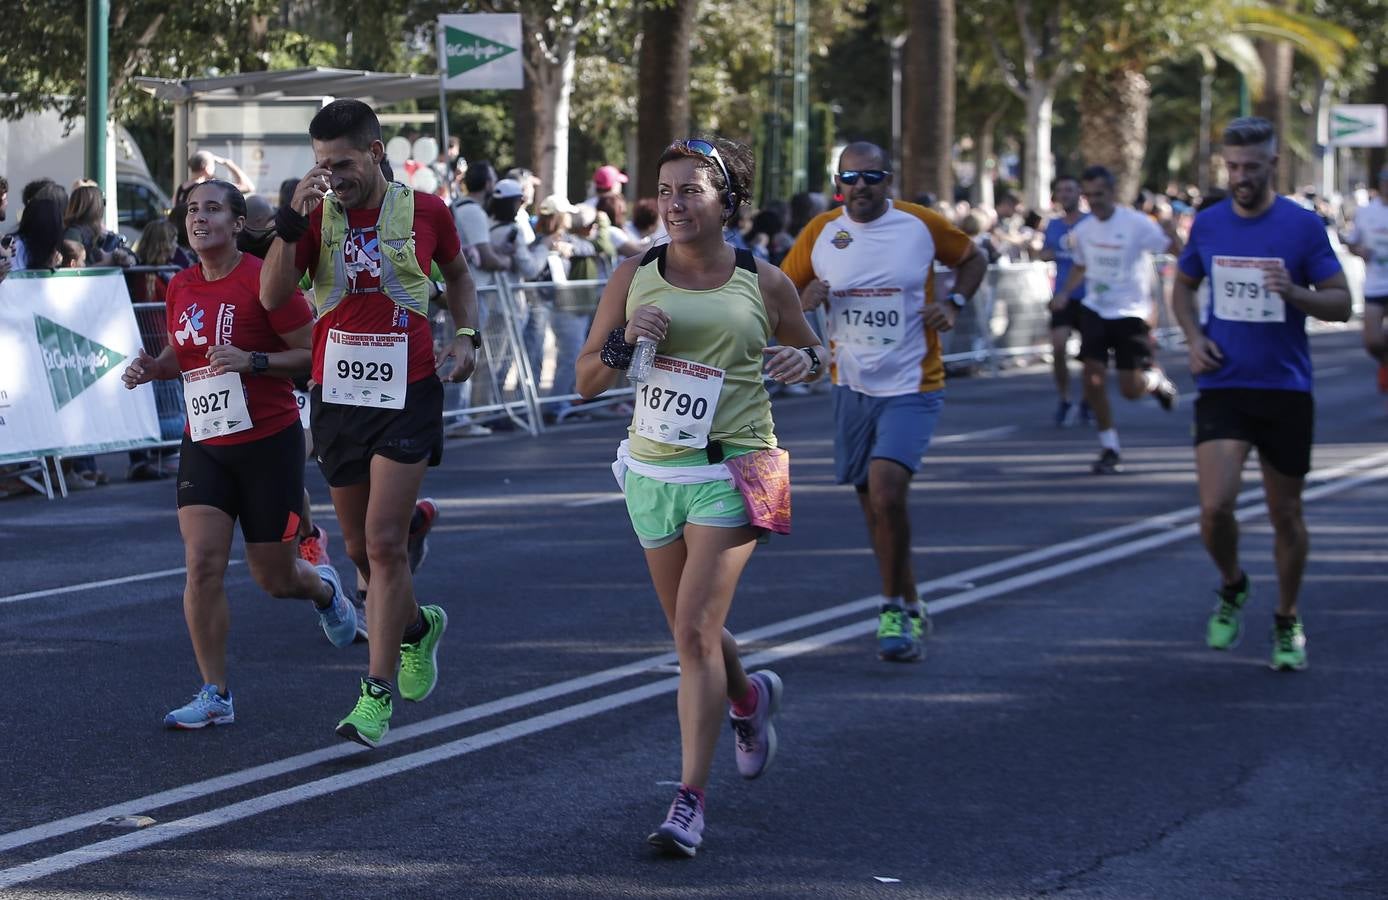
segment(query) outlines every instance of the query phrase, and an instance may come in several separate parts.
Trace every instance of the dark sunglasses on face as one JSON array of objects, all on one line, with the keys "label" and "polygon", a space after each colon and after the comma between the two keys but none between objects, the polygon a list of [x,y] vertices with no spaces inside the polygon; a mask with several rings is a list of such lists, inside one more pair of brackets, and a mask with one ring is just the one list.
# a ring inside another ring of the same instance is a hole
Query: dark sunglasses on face
[{"label": "dark sunglasses on face", "polygon": [[851,186],[856,185],[860,178],[869,186],[881,184],[890,173],[884,170],[845,170],[838,173],[838,177],[843,183]]}]

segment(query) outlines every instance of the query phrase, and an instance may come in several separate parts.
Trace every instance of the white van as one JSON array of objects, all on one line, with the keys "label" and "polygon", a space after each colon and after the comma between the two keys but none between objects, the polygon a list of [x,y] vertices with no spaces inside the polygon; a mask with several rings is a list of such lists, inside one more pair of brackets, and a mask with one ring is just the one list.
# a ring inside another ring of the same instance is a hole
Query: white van
[{"label": "white van", "polygon": [[[85,173],[85,120],[81,117],[68,124],[57,110],[49,109],[13,120],[0,120],[0,172],[9,182],[10,219],[17,223],[22,212],[22,191],[25,184],[46,176],[67,188]],[[116,125],[108,143],[108,165],[107,182],[115,186],[114,210],[108,207],[107,228],[117,228],[132,246],[146,224],[166,215],[171,205],[167,194],[154,181],[140,149],[124,126]]]}]

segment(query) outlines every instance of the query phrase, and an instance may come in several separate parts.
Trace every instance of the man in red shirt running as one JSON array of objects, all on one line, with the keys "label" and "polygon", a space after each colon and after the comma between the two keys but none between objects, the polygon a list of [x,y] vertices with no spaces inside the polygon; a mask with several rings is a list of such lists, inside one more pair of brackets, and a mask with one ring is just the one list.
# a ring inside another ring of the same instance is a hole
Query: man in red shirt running
[{"label": "man in red shirt running", "polygon": [[374,748],[387,732],[395,693],[412,702],[425,699],[437,683],[437,648],[448,621],[441,607],[416,604],[407,553],[410,522],[426,468],[441,461],[443,397],[428,316],[430,262],[437,263],[444,278],[446,303],[457,327],[448,379],[460,383],[472,374],[478,338],[476,291],[447,207],[437,198],[387,181],[380,168],[385,152],[378,119],[369,105],[343,98],[322,107],[309,125],[316,165],[300,181],[289,204],[276,214],[276,237],[262,270],[261,301],[271,310],[289,298],[304,272],[311,276],[319,317],[314,327],[311,426],[321,468],[329,485],[349,557],[370,583],[372,601],[367,607],[371,662],[353,711],[337,725],[338,735]]}]

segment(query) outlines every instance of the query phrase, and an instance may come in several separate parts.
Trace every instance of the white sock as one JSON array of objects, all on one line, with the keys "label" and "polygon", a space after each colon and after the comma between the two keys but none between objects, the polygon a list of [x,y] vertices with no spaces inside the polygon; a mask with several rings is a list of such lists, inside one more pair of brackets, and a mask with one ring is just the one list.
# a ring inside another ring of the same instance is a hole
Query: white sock
[{"label": "white sock", "polygon": [[903,602],[901,596],[893,597],[886,597],[884,594],[884,605],[899,609],[903,608]]},{"label": "white sock", "polygon": [[1098,438],[1101,448],[1111,449],[1115,452],[1121,452],[1118,435],[1116,429],[1112,428],[1098,432]]},{"label": "white sock", "polygon": [[1149,393],[1153,392],[1165,381],[1164,376],[1160,369],[1147,369],[1144,373],[1145,390]]},{"label": "white sock", "polygon": [[922,605],[920,600],[916,599],[905,604],[905,608],[909,614],[922,615]]}]

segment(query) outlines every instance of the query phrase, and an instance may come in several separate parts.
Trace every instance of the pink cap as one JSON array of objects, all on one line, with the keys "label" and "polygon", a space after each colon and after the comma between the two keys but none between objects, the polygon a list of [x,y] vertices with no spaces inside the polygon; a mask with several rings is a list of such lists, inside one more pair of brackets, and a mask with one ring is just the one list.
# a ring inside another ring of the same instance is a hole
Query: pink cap
[{"label": "pink cap", "polygon": [[611,165],[603,165],[596,170],[593,177],[593,184],[599,190],[609,190],[619,184],[627,183],[630,179],[616,167]]}]

